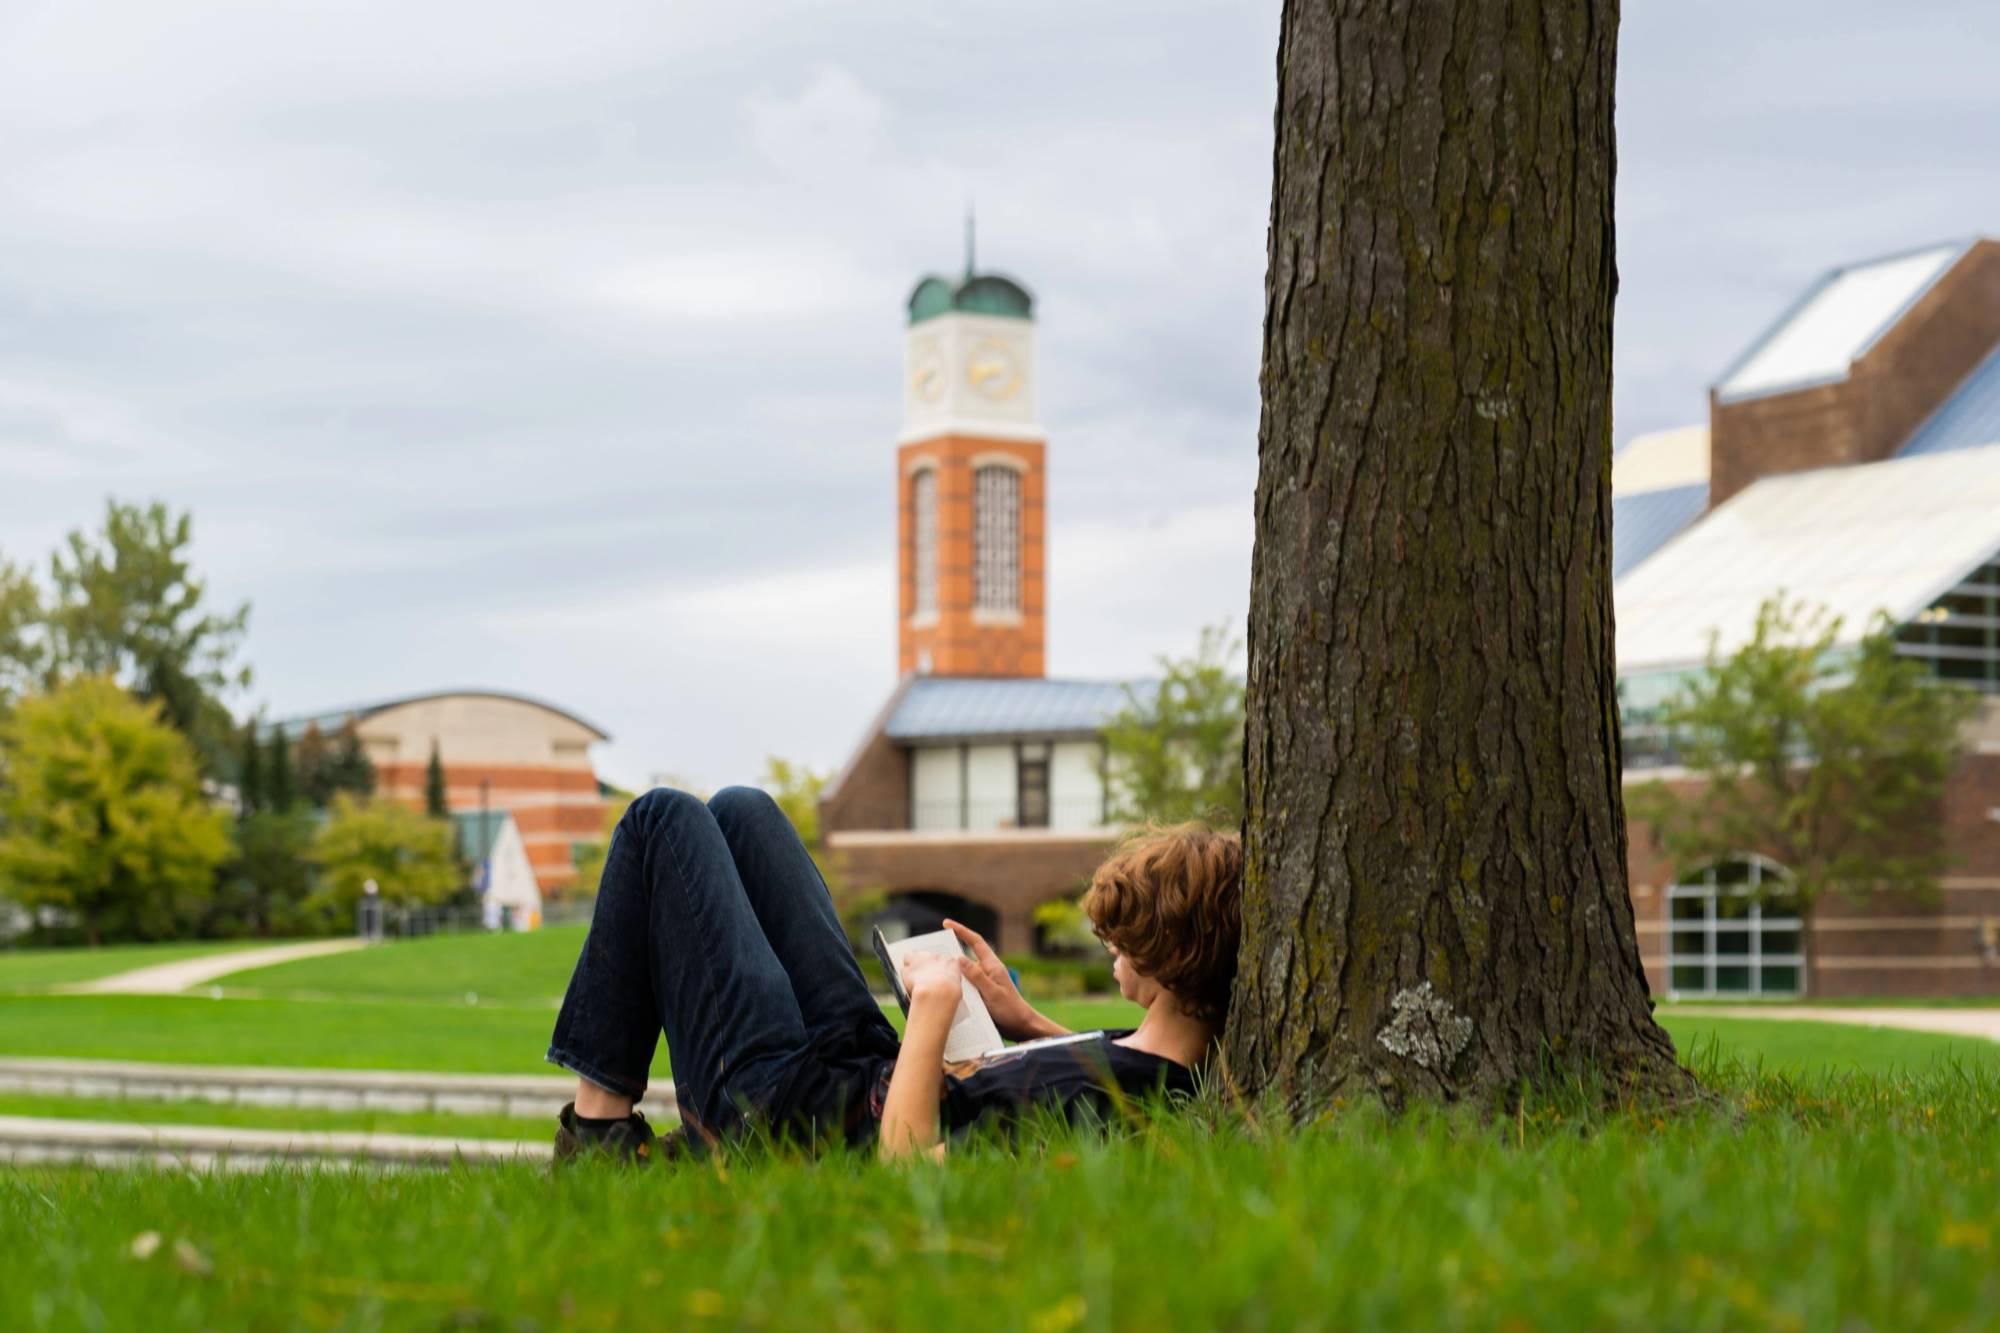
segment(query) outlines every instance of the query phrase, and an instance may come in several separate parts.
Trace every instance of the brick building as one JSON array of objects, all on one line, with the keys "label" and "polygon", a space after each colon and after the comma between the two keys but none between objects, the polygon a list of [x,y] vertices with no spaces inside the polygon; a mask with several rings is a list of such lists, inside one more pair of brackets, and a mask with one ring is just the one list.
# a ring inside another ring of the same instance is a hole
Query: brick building
[{"label": "brick building", "polygon": [[[1882,611],[1899,627],[1900,649],[1939,675],[1993,696],[1971,728],[1941,816],[1956,861],[1936,902],[1825,900],[1808,922],[1750,890],[1787,873],[1751,848],[1722,866],[1666,865],[1651,828],[1632,828],[1630,870],[1642,954],[1655,991],[1674,994],[1959,995],[2000,993],[2000,245],[1984,240],[1937,246],[1842,268],[1819,280],[1725,372],[1710,394],[1709,422],[1634,440],[1614,460],[1613,566],[1627,782],[1678,778],[1671,742],[1656,726],[1658,705],[1704,664],[1712,633],[1726,652],[1747,637],[1760,602],[1780,588],[1843,614],[1850,642]],[[1016,283],[969,273],[961,283],[927,277],[909,300],[904,431],[897,450],[900,682],[823,798],[822,825],[853,886],[887,889],[921,926],[948,910],[989,928],[1010,951],[1031,946],[1035,904],[1074,891],[1114,839],[1100,737],[1104,721],[1145,684],[1044,679],[1044,443],[1034,410],[1032,298]]]},{"label": "brick building", "polygon": [[2000,993],[2000,245],[1981,240],[1940,245],[1841,268],[1822,277],[1725,371],[1710,393],[1708,424],[1636,439],[1614,462],[1614,566],[1618,664],[1628,780],[1678,779],[1672,740],[1657,727],[1657,707],[1704,664],[1712,635],[1724,654],[1749,638],[1759,603],[1780,590],[1843,616],[1839,651],[1856,641],[1879,612],[1897,626],[1898,649],[1936,674],[1990,696],[1970,729],[1940,817],[1954,861],[1936,901],[1824,899],[1809,920],[1746,890],[1782,880],[1786,869],[1751,850],[1721,866],[1674,866],[1663,861],[1653,829],[1632,828],[1630,872],[1642,954],[1655,990],[1666,994],[1965,995]]},{"label": "brick building", "polygon": [[293,740],[313,725],[330,739],[352,722],[375,769],[378,795],[422,807],[431,749],[436,745],[445,772],[448,805],[455,814],[484,810],[509,813],[541,892],[566,887],[574,880],[573,846],[600,839],[605,806],[588,747],[609,738],[599,728],[553,705],[519,695],[489,691],[445,691],[341,709],[280,724]]},{"label": "brick building", "polygon": [[1077,890],[1113,840],[1102,760],[1101,727],[1126,699],[1126,683],[1052,680],[1044,676],[1046,441],[1037,415],[1032,295],[1001,275],[975,273],[970,263],[962,280],[926,277],[907,304],[904,427],[896,448],[899,684],[822,798],[821,827],[851,886],[890,893],[894,918],[909,929],[930,928],[947,912],[985,930],[1008,952],[1032,947],[1034,906]]}]

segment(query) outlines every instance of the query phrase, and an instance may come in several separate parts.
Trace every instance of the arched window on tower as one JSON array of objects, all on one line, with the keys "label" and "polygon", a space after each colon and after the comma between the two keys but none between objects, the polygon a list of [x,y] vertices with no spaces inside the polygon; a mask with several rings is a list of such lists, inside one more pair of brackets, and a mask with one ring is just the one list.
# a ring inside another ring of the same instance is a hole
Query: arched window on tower
[{"label": "arched window on tower", "polygon": [[1020,517],[1021,499],[1020,472],[1003,465],[988,465],[977,468],[974,480],[974,539],[975,610],[993,612],[1018,612],[1020,608]]},{"label": "arched window on tower", "polygon": [[914,586],[913,617],[935,616],[938,608],[938,531],[937,474],[934,468],[926,467],[915,472],[910,479],[912,566]]}]

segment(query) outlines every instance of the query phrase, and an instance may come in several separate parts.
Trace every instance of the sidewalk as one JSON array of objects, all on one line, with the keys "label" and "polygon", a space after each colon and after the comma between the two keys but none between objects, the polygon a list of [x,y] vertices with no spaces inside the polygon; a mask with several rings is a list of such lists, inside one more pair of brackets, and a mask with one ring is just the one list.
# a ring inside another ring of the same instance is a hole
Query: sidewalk
[{"label": "sidewalk", "polygon": [[1666,1012],[1711,1017],[1820,1022],[1916,1031],[1979,1038],[2000,1043],[2000,1009],[1901,1008],[1897,1007],[1859,1008],[1758,1004],[1751,1005],[1675,1004]]},{"label": "sidewalk", "polygon": [[145,995],[175,994],[237,972],[363,948],[366,942],[356,938],[301,943],[248,950],[224,950],[212,955],[140,968],[59,989],[64,993]]},{"label": "sidewalk", "polygon": [[66,1162],[118,1165],[149,1163],[205,1169],[216,1165],[252,1169],[278,1163],[330,1162],[372,1166],[447,1166],[457,1163],[547,1162],[553,1154],[549,1143],[338,1132],[319,1132],[126,1124],[46,1118],[0,1116],[0,1162],[16,1164]]}]

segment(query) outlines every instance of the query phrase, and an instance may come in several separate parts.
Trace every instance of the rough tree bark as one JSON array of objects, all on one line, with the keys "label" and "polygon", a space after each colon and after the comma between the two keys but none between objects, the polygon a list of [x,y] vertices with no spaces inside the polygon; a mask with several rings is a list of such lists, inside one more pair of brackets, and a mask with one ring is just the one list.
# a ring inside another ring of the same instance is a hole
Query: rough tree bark
[{"label": "rough tree bark", "polygon": [[1249,641],[1245,941],[1226,1048],[1234,1080],[1301,1105],[1371,1089],[1391,1103],[1500,1094],[1550,1068],[1590,1064],[1632,1090],[1677,1091],[1689,1085],[1650,1009],[1627,884],[1614,661],[1609,499],[1616,0],[1285,0],[1281,37]]}]

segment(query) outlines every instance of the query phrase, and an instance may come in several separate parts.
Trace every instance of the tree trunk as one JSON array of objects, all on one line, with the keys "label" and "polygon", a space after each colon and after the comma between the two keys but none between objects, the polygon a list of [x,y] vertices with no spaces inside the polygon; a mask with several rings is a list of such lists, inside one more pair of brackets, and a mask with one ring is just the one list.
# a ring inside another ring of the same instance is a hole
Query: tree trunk
[{"label": "tree trunk", "polygon": [[1386,1100],[1475,1098],[1557,1069],[1597,1068],[1631,1091],[1690,1087],[1651,1011],[1627,884],[1614,656],[1609,504],[1616,0],[1412,0],[1286,0],[1281,34],[1249,644],[1245,938],[1227,1044],[1232,1079],[1300,1106],[1371,1088]]}]

